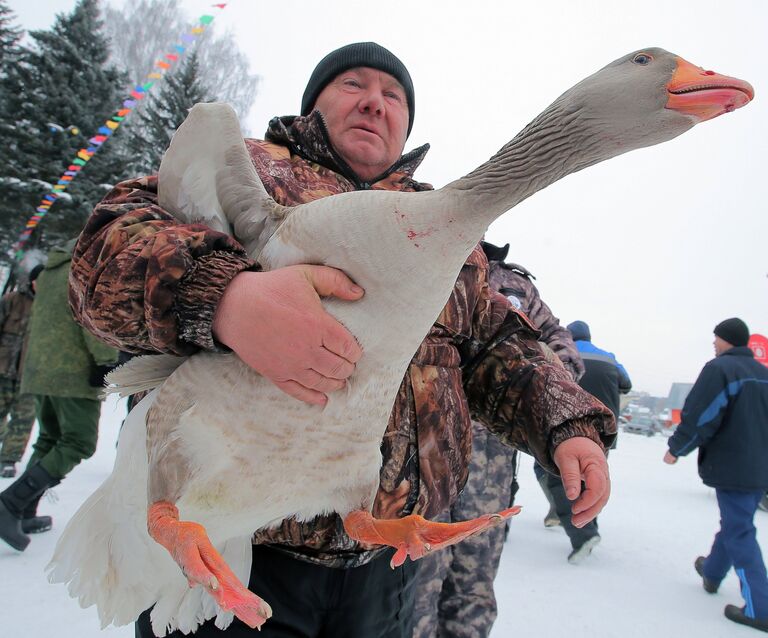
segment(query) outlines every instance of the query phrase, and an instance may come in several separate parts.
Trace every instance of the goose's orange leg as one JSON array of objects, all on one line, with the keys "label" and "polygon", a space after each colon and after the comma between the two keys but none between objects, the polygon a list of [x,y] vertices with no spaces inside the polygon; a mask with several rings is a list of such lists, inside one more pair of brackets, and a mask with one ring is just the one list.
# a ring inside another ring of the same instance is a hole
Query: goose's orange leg
[{"label": "goose's orange leg", "polygon": [[221,607],[232,611],[239,619],[252,628],[259,628],[272,614],[270,606],[243,585],[208,539],[204,527],[196,523],[179,520],[179,511],[171,502],[159,501],[152,504],[148,510],[148,530],[151,537],[169,551],[174,560],[178,563],[189,582],[190,586],[202,585]]},{"label": "goose's orange leg", "polygon": [[393,547],[397,550],[391,561],[391,567],[401,566],[409,555],[413,561],[421,558],[428,553],[457,543],[469,537],[501,523],[521,510],[521,506],[515,506],[497,513],[485,515],[472,520],[455,523],[445,523],[428,521],[419,515],[411,515],[398,519],[375,519],[368,511],[360,510],[351,512],[344,520],[344,526],[347,533],[352,539],[369,544],[387,545]]}]

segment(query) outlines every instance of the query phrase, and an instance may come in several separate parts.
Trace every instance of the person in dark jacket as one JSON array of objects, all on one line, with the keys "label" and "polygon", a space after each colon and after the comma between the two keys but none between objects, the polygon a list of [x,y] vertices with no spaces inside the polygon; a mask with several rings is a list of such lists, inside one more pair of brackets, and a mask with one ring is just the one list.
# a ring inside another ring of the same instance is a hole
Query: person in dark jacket
[{"label": "person in dark jacket", "polygon": [[[583,363],[585,372],[578,380],[579,385],[602,402],[614,415],[617,420],[620,407],[620,394],[628,393],[632,386],[630,378],[624,367],[617,360],[613,353],[600,349],[591,342],[591,330],[586,322],[578,320],[567,325]],[[581,528],[575,527],[570,520],[572,504],[566,496],[561,483],[535,462],[534,468],[537,478],[555,513],[557,520],[566,532],[572,545],[572,550],[568,557],[568,563],[578,564],[588,556],[601,539],[596,518]],[[545,519],[545,526],[552,526],[550,513]]]},{"label": "person in dark jacket", "polygon": [[589,325],[583,321],[574,321],[567,326],[574,340],[585,367],[585,373],[579,380],[579,385],[606,405],[617,419],[620,409],[620,394],[626,394],[631,390],[632,384],[626,369],[616,359],[615,355],[599,348],[592,343]]},{"label": "person in dark jacket", "polygon": [[727,605],[724,611],[726,618],[768,633],[768,583],[765,566],[757,540],[754,516],[759,503],[768,486],[768,369],[755,360],[753,351],[748,347],[749,329],[741,319],[731,318],[720,322],[714,329],[714,346],[716,357],[705,365],[686,400],[681,415],[681,421],[668,442],[669,448],[664,457],[665,463],[674,464],[678,458],[698,448],[698,470],[703,483],[715,489],[722,521],[708,557],[697,557],[694,565],[707,592],[714,594],[732,566],[739,579],[745,606]]},{"label": "person in dark jacket", "polygon": [[[441,552],[435,552],[422,559],[418,570],[413,638],[430,638],[442,636],[481,638],[489,634],[497,616],[497,603],[493,586],[501,558],[507,527],[499,526]],[[446,522],[462,521],[512,506],[517,488],[516,471],[518,464],[518,451],[504,444],[481,424],[472,421],[472,454],[467,482],[460,496],[450,509],[437,519]],[[575,381],[583,374],[584,368],[570,333],[542,300],[528,270],[517,264],[505,262],[510,244],[501,247],[482,241],[481,246],[489,262],[489,284],[526,315],[541,334],[538,338],[563,365]]]}]

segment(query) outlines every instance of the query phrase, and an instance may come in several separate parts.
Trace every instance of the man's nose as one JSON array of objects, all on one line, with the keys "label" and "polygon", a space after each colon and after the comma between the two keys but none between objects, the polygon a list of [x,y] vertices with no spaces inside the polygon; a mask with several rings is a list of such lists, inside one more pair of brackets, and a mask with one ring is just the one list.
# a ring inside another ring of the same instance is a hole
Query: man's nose
[{"label": "man's nose", "polygon": [[359,109],[363,112],[380,116],[384,114],[385,105],[383,95],[378,91],[371,91],[366,92],[364,96],[361,97],[359,104]]}]

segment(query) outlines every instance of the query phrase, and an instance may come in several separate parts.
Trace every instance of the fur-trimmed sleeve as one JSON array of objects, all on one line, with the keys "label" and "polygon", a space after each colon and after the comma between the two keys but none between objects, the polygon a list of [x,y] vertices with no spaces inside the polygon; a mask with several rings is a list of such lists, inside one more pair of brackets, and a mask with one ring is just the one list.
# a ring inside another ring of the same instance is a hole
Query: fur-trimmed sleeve
[{"label": "fur-trimmed sleeve", "polygon": [[96,207],[80,236],[73,255],[69,297],[74,316],[88,330],[119,349],[134,352],[160,352],[184,355],[201,348],[215,348],[211,331],[213,312],[229,281],[242,270],[255,269],[255,264],[232,237],[199,224],[182,224],[157,205],[157,177],[153,176],[121,182]]}]

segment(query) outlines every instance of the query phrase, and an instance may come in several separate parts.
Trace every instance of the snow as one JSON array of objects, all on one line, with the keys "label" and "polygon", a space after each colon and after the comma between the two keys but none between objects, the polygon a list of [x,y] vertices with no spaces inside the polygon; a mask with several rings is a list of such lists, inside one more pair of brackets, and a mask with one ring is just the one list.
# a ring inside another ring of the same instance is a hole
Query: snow
[{"label": "snow", "polygon": [[[722,614],[725,603],[742,604],[736,577],[731,572],[717,595],[706,595],[692,566],[695,557],[707,553],[719,521],[714,491],[702,485],[697,475],[694,455],[680,460],[674,467],[661,462],[666,446],[666,437],[622,434],[618,448],[610,454],[613,486],[611,501],[599,518],[602,541],[590,557],[576,567],[565,562],[570,546],[563,530],[542,527],[547,505],[533,474],[531,458],[524,455],[519,477],[521,487],[516,500],[524,509],[513,521],[495,586],[500,610],[491,638],[565,635],[569,638],[733,638],[757,636],[757,631],[728,622]],[[26,551],[19,554],[0,542],[0,598],[4,604],[0,617],[0,636],[78,638],[97,636],[128,638],[134,635],[133,626],[111,627],[101,631],[94,608],[82,610],[61,585],[49,585],[43,571],[64,525],[81,503],[111,472],[118,429],[125,412],[124,402],[109,398],[102,410],[99,445],[94,457],[80,464],[55,490],[58,501],[42,500],[41,512],[54,516],[54,530],[35,536]],[[768,550],[768,513],[757,511],[758,538],[764,550]],[[0,479],[0,490],[12,480]]]},{"label": "snow", "polygon": [[[714,490],[703,485],[697,475],[695,452],[671,467],[661,461],[666,448],[666,437],[621,433],[617,448],[609,456],[612,479],[612,498],[598,520],[602,540],[590,557],[576,567],[565,562],[571,545],[560,528],[544,528],[543,522],[548,506],[534,478],[531,458],[524,455],[519,478],[521,485],[516,501],[524,510],[513,521],[495,587],[500,609],[491,638],[565,635],[569,638],[648,638],[739,638],[758,634],[755,630],[733,624],[722,615],[727,603],[743,605],[736,576],[731,570],[716,596],[705,593],[692,565],[696,557],[708,553],[720,520]],[[768,549],[768,513],[758,511],[755,518],[759,542],[765,554]]]},{"label": "snow", "polygon": [[50,191],[53,187],[54,186],[50,183],[39,179],[34,178],[29,180],[30,183],[32,183],[36,184],[47,191]]}]

